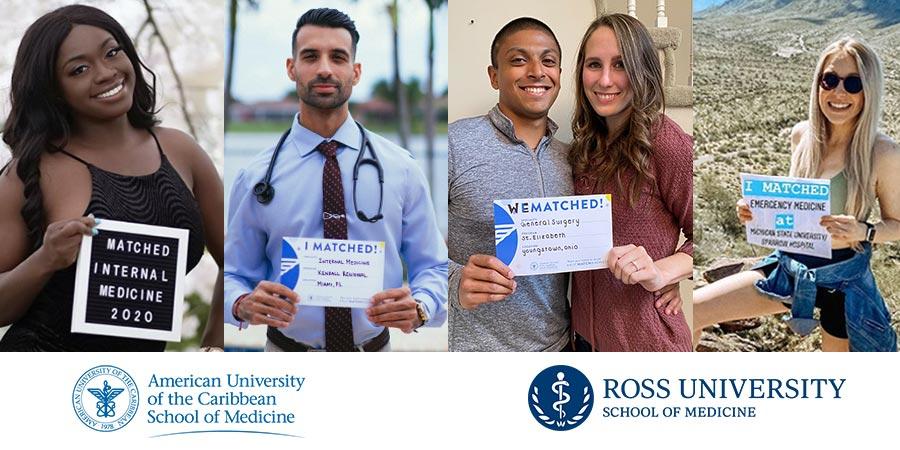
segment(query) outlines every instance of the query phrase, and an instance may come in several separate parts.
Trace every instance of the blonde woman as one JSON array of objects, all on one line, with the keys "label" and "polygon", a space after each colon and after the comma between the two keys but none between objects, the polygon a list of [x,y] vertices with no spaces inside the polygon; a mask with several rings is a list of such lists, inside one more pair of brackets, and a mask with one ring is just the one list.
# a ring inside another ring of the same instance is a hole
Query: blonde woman
[{"label": "blonde woman", "polygon": [[[575,350],[584,351],[690,351],[690,329],[680,308],[681,300],[677,295],[677,282],[690,276],[692,269],[692,139],[662,113],[664,105],[661,68],[656,50],[646,29],[638,20],[623,14],[602,16],[590,25],[581,42],[576,65],[576,108],[572,126],[574,138],[570,153],[574,174],[576,194],[613,194],[613,247],[608,256],[608,269],[573,273],[572,307]],[[679,236],[683,230],[688,241],[678,247]]]},{"label": "blonde woman", "polygon": [[[878,131],[882,108],[883,75],[880,60],[872,48],[856,38],[845,37],[829,45],[819,58],[812,84],[808,120],[795,125],[791,134],[791,176],[831,179],[831,215],[823,217],[821,224],[832,236],[832,257],[828,259],[776,251],[749,271],[730,276],[695,291],[694,296],[695,342],[703,328],[719,322],[792,311],[791,327],[802,334],[811,332],[817,323],[812,317],[813,306],[819,309],[823,351],[896,351],[897,337],[890,324],[890,317],[870,269],[871,244],[900,239],[900,152],[892,140]],[[738,217],[742,224],[752,219],[752,211],[742,199],[737,205]],[[881,207],[881,223],[867,222],[876,203]]]}]

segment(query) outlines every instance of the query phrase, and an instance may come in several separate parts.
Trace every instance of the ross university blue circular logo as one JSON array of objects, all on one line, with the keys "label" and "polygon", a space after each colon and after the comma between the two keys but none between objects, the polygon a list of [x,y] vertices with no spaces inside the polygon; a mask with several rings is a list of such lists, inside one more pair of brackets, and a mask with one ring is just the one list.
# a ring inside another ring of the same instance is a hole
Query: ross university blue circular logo
[{"label": "ross university blue circular logo", "polygon": [[94,430],[104,432],[115,431],[127,425],[136,414],[139,403],[139,394],[135,380],[125,371],[114,366],[102,365],[90,369],[80,376],[75,385],[72,396],[73,407],[77,416],[85,425]]},{"label": "ross university blue circular logo", "polygon": [[546,368],[535,377],[530,387],[528,396],[529,408],[534,418],[546,428],[557,431],[564,431],[572,429],[583,423],[590,414],[593,404],[593,389],[587,377],[577,369],[566,365],[557,365]]}]

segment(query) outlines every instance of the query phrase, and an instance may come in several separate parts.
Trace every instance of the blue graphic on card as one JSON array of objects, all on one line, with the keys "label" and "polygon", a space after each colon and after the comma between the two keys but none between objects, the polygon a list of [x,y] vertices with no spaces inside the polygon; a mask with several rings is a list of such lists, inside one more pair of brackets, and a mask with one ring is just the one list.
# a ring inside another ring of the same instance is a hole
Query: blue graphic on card
[{"label": "blue graphic on card", "polygon": [[776,214],[775,219],[775,230],[794,230],[794,214]]},{"label": "blue graphic on card", "polygon": [[282,239],[282,252],[280,268],[280,282],[290,289],[294,290],[299,282],[300,276],[300,267],[298,255],[292,245],[286,240],[286,239]]},{"label": "blue graphic on card", "polygon": [[506,265],[510,265],[516,254],[518,243],[518,234],[514,220],[500,205],[494,204],[493,207],[494,213],[496,257]]},{"label": "blue graphic on card", "polygon": [[778,198],[786,198],[808,200],[828,200],[830,193],[830,186],[827,181],[817,180],[788,180],[783,179],[749,179],[743,180],[743,196],[771,197]]}]

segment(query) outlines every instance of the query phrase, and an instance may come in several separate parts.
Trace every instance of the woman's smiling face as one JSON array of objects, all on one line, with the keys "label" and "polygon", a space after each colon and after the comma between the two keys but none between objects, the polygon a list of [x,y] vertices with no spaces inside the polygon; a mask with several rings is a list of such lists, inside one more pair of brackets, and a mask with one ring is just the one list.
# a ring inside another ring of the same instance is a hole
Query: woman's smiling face
[{"label": "woman's smiling face", "polygon": [[619,43],[614,31],[610,27],[602,26],[594,31],[586,42],[584,52],[584,61],[582,69],[582,80],[584,93],[596,114],[607,119],[611,129],[622,123],[629,113],[634,96],[624,64],[623,57],[619,49]]},{"label": "woman's smiling face", "polygon": [[[837,125],[847,123],[856,120],[863,108],[865,99],[865,92],[850,93],[846,91],[845,79],[850,76],[859,76],[859,70],[855,58],[844,50],[831,56],[826,60],[819,78],[818,98],[819,108],[831,124]],[[822,76],[829,73],[834,74],[843,80],[834,88],[829,90],[824,88],[821,83]]]},{"label": "woman's smiling face", "polygon": [[56,77],[63,98],[74,116],[101,121],[114,119],[125,114],[132,108],[135,80],[135,69],[119,42],[107,30],[87,25],[75,25],[60,47],[56,63]]}]

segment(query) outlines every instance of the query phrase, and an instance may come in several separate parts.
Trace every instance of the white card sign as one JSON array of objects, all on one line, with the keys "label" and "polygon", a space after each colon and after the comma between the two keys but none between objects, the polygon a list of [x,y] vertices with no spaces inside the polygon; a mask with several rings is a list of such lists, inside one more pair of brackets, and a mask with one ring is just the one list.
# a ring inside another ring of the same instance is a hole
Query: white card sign
[{"label": "white card sign", "polygon": [[742,193],[753,214],[753,220],[746,224],[747,239],[749,243],[794,253],[831,258],[831,235],[819,224],[822,217],[830,214],[830,180],[741,174]]},{"label": "white card sign", "polygon": [[343,240],[291,237],[283,238],[280,282],[300,295],[299,306],[325,306],[359,308],[367,308],[372,296],[383,290],[385,246],[384,242],[378,241]]},{"label": "white card sign", "polygon": [[511,269],[516,276],[568,272],[607,268],[606,257],[612,246],[612,206],[610,193],[593,195],[501,200],[493,201],[496,256]]}]

